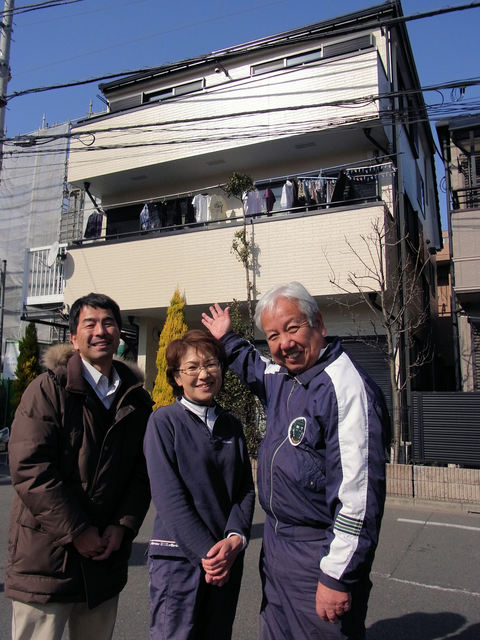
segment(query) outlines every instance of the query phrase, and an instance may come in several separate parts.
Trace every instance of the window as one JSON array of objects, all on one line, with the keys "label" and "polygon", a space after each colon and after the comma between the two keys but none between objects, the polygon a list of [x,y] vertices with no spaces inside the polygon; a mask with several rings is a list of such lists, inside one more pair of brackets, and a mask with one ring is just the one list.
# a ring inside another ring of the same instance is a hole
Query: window
[{"label": "window", "polygon": [[366,35],[326,45],[323,48],[323,57],[328,58],[348,53],[352,53],[361,50],[375,46],[375,40],[373,34],[368,34]]},{"label": "window", "polygon": [[162,101],[167,99],[184,95],[202,90],[205,85],[204,79],[195,81],[147,93],[144,93],[143,98],[143,103]]},{"label": "window", "polygon": [[279,59],[273,61],[252,66],[251,69],[251,74],[254,76],[284,68],[284,59]]},{"label": "window", "polygon": [[319,60],[323,57],[322,49],[317,49],[319,50],[309,52],[302,54],[294,56],[288,57],[286,60],[286,67],[299,66],[311,62]]},{"label": "window", "polygon": [[306,64],[324,59],[348,53],[352,53],[375,46],[375,39],[371,33],[366,35],[325,45],[317,49],[256,65],[251,66],[251,75],[258,75],[282,69],[305,65]]}]

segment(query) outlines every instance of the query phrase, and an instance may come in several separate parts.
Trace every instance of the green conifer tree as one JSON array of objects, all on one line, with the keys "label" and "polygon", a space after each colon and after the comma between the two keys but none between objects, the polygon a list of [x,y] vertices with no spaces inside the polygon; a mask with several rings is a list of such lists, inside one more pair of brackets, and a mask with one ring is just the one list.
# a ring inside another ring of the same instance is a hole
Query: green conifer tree
[{"label": "green conifer tree", "polygon": [[185,322],[185,303],[177,287],[170,302],[165,322],[159,338],[159,342],[156,360],[157,370],[157,374],[152,394],[155,409],[161,406],[165,406],[171,404],[175,399],[171,387],[167,381],[166,376],[166,370],[167,366],[166,357],[166,350],[168,345],[172,340],[183,337],[188,328]]},{"label": "green conifer tree", "polygon": [[34,323],[29,323],[26,328],[24,337],[19,344],[19,355],[15,372],[16,378],[13,383],[12,409],[12,413],[14,413],[27,386],[40,374],[41,370],[39,362],[39,347],[36,329]]}]

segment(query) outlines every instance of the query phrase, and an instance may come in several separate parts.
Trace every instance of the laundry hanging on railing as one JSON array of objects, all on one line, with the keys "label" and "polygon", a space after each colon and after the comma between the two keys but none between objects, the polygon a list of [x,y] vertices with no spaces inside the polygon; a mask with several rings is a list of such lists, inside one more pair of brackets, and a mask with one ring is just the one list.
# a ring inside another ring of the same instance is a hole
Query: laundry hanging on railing
[{"label": "laundry hanging on railing", "polygon": [[207,194],[196,194],[192,200],[192,204],[194,208],[195,212],[195,216],[196,222],[205,222],[209,221],[210,217],[209,207],[210,201],[210,196]]},{"label": "laundry hanging on railing", "polygon": [[267,187],[265,190],[264,195],[265,202],[267,215],[271,215],[271,212],[276,201],[276,197],[271,189]]},{"label": "laundry hanging on railing", "polygon": [[263,212],[265,208],[265,199],[263,195],[256,189],[249,191],[243,193],[242,198],[244,210],[246,216],[251,216],[259,214]]},{"label": "laundry hanging on railing", "polygon": [[145,203],[145,204],[140,213],[140,230],[149,230],[158,228],[161,226],[159,210],[157,205],[152,202]]},{"label": "laundry hanging on railing", "polygon": [[84,239],[95,239],[100,237],[102,233],[103,215],[98,212],[92,212],[88,218],[87,223],[84,234]]}]

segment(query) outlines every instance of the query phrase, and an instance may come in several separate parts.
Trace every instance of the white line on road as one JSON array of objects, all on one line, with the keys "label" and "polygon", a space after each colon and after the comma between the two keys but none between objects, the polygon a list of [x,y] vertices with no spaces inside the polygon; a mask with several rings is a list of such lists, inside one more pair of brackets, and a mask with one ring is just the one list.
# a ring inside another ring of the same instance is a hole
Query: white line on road
[{"label": "white line on road", "polygon": [[458,593],[475,597],[480,597],[480,593],[476,592],[471,592],[467,590],[463,589],[450,588],[427,584],[417,582],[393,577],[389,574],[385,574],[377,572],[372,571],[371,575],[387,579],[393,581],[401,583],[440,591]]},{"label": "white line on road", "polygon": [[418,520],[402,518],[398,518],[397,521],[400,522],[425,525],[440,526],[475,531],[480,531],[480,527],[478,527],[463,525],[447,523],[431,521]]}]

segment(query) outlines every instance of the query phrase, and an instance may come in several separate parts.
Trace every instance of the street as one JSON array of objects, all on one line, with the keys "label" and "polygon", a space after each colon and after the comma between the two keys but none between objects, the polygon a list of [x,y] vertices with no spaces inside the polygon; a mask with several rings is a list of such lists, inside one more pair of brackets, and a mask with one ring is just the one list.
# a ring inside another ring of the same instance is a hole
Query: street
[{"label": "street", "polygon": [[[430,503],[420,506],[388,502],[372,577],[373,585],[367,622],[367,640],[480,640],[480,506],[468,512],[454,506]],[[134,640],[148,638],[148,580],[145,559],[145,551],[153,519],[153,509],[151,509],[134,545],[128,585],[121,596],[114,640]],[[261,595],[257,567],[263,524],[261,508],[256,509],[251,542],[247,550],[244,577],[232,640],[255,640],[258,636],[258,613]],[[3,543],[0,549],[0,562],[2,573],[1,589],[2,593],[7,550],[8,516],[12,494],[12,490],[6,468],[0,466],[0,508],[3,516],[0,522],[0,533]],[[2,595],[0,599],[0,640],[9,640],[11,603]]]}]

